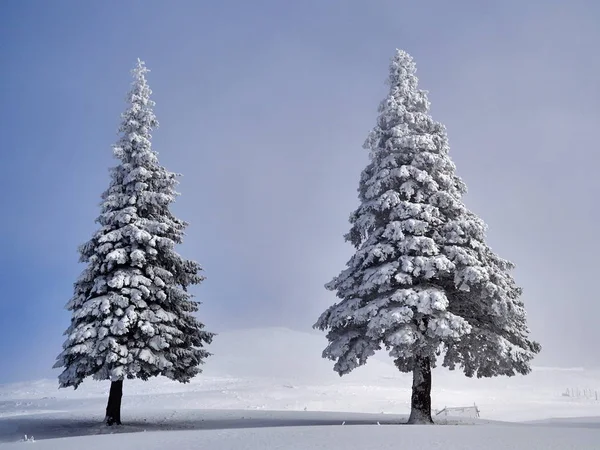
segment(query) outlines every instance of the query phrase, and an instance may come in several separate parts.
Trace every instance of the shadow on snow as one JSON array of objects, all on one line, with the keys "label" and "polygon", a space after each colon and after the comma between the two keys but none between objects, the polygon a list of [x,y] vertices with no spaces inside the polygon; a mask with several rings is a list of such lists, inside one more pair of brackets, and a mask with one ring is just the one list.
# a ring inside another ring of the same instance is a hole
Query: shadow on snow
[{"label": "shadow on snow", "polygon": [[103,416],[82,412],[78,417],[72,413],[63,413],[59,412],[48,414],[20,415],[0,418],[0,442],[14,442],[22,439],[24,435],[33,436],[36,440],[66,437],[122,433],[180,430],[210,430],[281,427],[317,426],[388,425],[406,423],[406,416],[392,415],[327,412],[277,411],[188,410],[149,411],[145,414],[139,411],[134,414],[128,414],[124,409],[123,425],[110,427],[103,424]]}]

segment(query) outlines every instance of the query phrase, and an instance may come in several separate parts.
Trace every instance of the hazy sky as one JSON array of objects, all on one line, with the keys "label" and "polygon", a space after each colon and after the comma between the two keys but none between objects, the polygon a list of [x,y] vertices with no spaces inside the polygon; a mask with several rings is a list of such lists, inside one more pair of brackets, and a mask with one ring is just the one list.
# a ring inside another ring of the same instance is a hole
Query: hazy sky
[{"label": "hazy sky", "polygon": [[356,205],[359,174],[368,159],[362,144],[376,117],[376,107],[384,95],[389,60],[398,46],[415,56],[422,88],[429,90],[433,117],[448,126],[452,157],[470,190],[465,203],[489,224],[489,243],[502,256],[515,261],[533,335],[545,347],[535,364],[599,367],[600,299],[595,283],[600,269],[598,128],[600,121],[600,3],[595,1],[379,1],[375,0],[229,1],[106,1],[102,2],[9,0],[0,3],[0,182],[0,382],[58,375],[49,369],[60,349],[70,314],[63,309],[81,269],[76,250],[95,231],[100,194],[108,185],[113,145],[136,57],[144,60],[152,71],[148,76],[161,126],[154,134],[154,147],[166,168],[183,173],[175,213],[191,223],[181,253],[202,263],[208,278],[195,292],[202,302],[200,317],[212,331],[277,325],[307,331],[335,297],[322,286],[343,268],[352,250],[343,240],[349,214]]}]

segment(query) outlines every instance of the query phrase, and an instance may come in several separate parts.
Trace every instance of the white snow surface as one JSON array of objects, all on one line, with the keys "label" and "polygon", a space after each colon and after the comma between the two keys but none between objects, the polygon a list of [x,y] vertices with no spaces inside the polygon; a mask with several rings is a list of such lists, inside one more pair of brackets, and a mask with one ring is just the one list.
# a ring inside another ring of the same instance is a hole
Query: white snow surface
[{"label": "white snow surface", "polygon": [[[212,430],[123,434],[107,436],[83,437],[36,442],[34,449],[87,450],[126,449],[162,450],[166,449],[183,450],[209,449],[214,450],[256,450],[260,449],[313,450],[330,450],[334,449],[355,450],[373,449],[388,450],[403,448],[414,450],[428,450],[433,449],[456,450],[481,449],[492,450],[510,449],[537,450],[598,449],[598,429],[567,429],[539,427],[488,426],[484,427],[450,426],[443,427],[411,426],[380,426],[374,425],[343,426],[339,425],[326,427],[260,427]],[[5,450],[22,449],[25,443],[2,445]]]},{"label": "white snow surface", "polygon": [[[228,332],[217,335],[210,350],[215,354],[207,360],[205,372],[185,385],[160,377],[147,382],[125,380],[122,416],[124,426],[109,428],[101,424],[110,383],[88,380],[78,389],[57,389],[57,380],[43,380],[0,385],[0,448],[4,450],[33,445],[38,449],[165,449],[327,449],[408,448],[412,450],[427,449],[596,449],[600,448],[600,402],[592,398],[562,396],[567,388],[590,392],[600,391],[600,371],[535,367],[531,375],[488,379],[468,379],[460,373],[437,368],[433,373],[433,408],[438,409],[476,404],[481,412],[481,419],[444,418],[438,421],[442,426],[403,426],[409,410],[411,380],[409,375],[397,372],[386,354],[377,355],[365,366],[341,378],[332,371],[332,362],[320,358],[325,336],[277,328]],[[25,434],[36,442],[22,442]]]}]

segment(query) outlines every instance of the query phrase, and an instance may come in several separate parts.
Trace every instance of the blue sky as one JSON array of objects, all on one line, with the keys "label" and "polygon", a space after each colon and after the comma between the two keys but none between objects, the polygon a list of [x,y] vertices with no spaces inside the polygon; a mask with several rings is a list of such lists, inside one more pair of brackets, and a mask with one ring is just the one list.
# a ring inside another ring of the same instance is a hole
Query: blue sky
[{"label": "blue sky", "polygon": [[343,240],[349,214],[356,204],[357,179],[368,157],[360,146],[375,121],[377,104],[384,97],[388,62],[397,46],[410,52],[416,60],[422,88],[429,89],[433,116],[448,127],[453,159],[470,190],[465,202],[490,225],[489,241],[496,251],[517,264],[516,278],[523,285],[532,333],[545,347],[538,364],[599,366],[600,353],[595,350],[600,303],[592,281],[597,277],[599,242],[597,127],[600,117],[599,5],[592,1],[423,2],[306,0],[301,2],[265,1],[110,1],[100,2],[11,0],[0,3],[0,165],[5,171],[0,179],[2,219],[0,223],[0,382],[55,376],[51,368],[70,317],[63,307],[72,294],[72,284],[82,269],[75,249],[94,232],[99,200],[108,182],[108,167],[114,164],[111,153],[133,66],[138,57],[147,62],[160,127],[154,134],[154,146],[167,169],[184,173],[175,212],[191,224],[181,252],[204,265],[208,279],[196,292],[203,303],[200,316],[212,331],[278,325],[306,331],[334,298],[322,285],[341,270],[352,250]]}]

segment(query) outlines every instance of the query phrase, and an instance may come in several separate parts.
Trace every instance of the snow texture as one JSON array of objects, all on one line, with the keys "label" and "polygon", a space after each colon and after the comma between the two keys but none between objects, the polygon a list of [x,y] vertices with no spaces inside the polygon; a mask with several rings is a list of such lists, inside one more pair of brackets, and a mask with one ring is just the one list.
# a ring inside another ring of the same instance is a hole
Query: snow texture
[{"label": "snow texture", "polygon": [[[174,444],[168,448],[248,448],[257,434],[282,433],[282,437],[291,440],[278,448],[294,448],[297,438],[299,448],[311,448],[314,427],[345,433],[315,444],[329,449],[352,448],[347,442],[355,432],[369,433],[375,428],[371,448],[409,443],[423,432],[422,441],[415,443],[426,448],[495,448],[543,448],[597,448],[600,419],[591,416],[598,416],[598,402],[590,399],[562,396],[566,387],[599,390],[600,372],[591,370],[533,367],[532,373],[526,376],[467,379],[458,372],[439,367],[433,370],[437,388],[432,398],[433,408],[439,411],[445,407],[477,405],[481,413],[481,419],[433,416],[437,423],[465,426],[426,427],[424,433],[422,427],[388,426],[406,421],[410,406],[411,375],[399,372],[386,355],[376,355],[367,367],[340,379],[318,355],[323,340],[320,335],[276,328],[223,332],[211,347],[215,354],[201,376],[184,385],[162,377],[147,381],[133,380],[127,384],[127,406],[123,412],[123,427],[106,427],[102,422],[109,384],[104,382],[86,382],[76,390],[57,389],[54,379],[0,385],[0,448],[14,448],[25,435],[36,437],[33,445],[51,448],[92,448],[103,443],[120,448],[144,448],[148,434],[158,440],[168,439]],[[130,436],[117,436],[113,442],[106,436],[55,440],[62,437],[137,432]],[[302,349],[302,363],[314,369],[298,372],[297,354],[288,349]],[[384,432],[391,428],[401,435],[395,440]],[[207,440],[213,433],[223,438],[219,444]],[[533,424],[518,424],[513,421],[542,420]],[[185,438],[181,430],[200,430]],[[304,441],[294,434],[301,431],[307,437]],[[506,419],[514,423],[490,422]],[[254,349],[253,358],[248,357],[249,349]],[[432,438],[445,445],[433,445]],[[490,439],[486,446],[478,439]],[[159,432],[171,430],[164,438]],[[556,417],[571,418],[560,420],[547,420]],[[506,435],[504,439],[497,437],[500,432]]]},{"label": "snow texture", "polygon": [[[465,426],[409,427],[395,425],[381,426],[374,425],[328,426],[326,422],[311,426],[294,425],[282,426],[275,421],[269,426],[249,417],[233,427],[226,423],[221,424],[222,428],[191,431],[147,432],[98,436],[90,436],[36,441],[35,450],[57,449],[64,450],[104,450],[108,448],[158,450],[168,449],[187,450],[205,449],[218,450],[257,450],[268,449],[303,450],[362,450],[366,448],[376,448],[382,450],[395,450],[399,447],[415,450],[429,450],[433,449],[456,450],[472,449],[505,450],[521,449],[534,450],[563,450],[567,449],[594,450],[598,449],[598,430],[583,427],[571,428],[566,427],[497,425],[491,426]],[[23,444],[8,444],[2,449],[11,450],[23,450]]]},{"label": "snow texture", "polygon": [[434,366],[437,358],[443,356],[443,365],[452,369],[459,365],[467,376],[485,377],[529,373],[531,359],[541,350],[539,344],[530,340],[521,292],[510,274],[513,264],[497,256],[485,243],[485,223],[462,204],[466,186],[455,173],[455,166],[449,156],[449,146],[445,127],[431,118],[426,92],[418,89],[415,62],[406,52],[398,50],[390,65],[389,93],[379,106],[379,116],[364,145],[370,152],[370,161],[360,177],[359,194],[360,205],[350,216],[351,229],[345,237],[356,249],[345,270],[325,286],[341,299],[322,314],[314,327],[328,332],[329,344],[322,355],[335,361],[334,370],[343,375],[362,365],[379,349],[386,348],[400,371],[412,372],[416,358],[429,358]]},{"label": "snow texture", "polygon": [[111,184],[102,196],[101,213],[97,220],[101,227],[89,241],[80,247],[80,261],[88,264],[74,286],[74,295],[65,307],[72,312],[71,324],[65,333],[67,337],[54,367],[65,368],[59,377],[60,387],[77,386],[89,375],[99,380],[133,378],[145,379],[160,375],[185,383],[200,372],[199,366],[209,354],[204,346],[211,342],[212,334],[203,330],[204,326],[193,314],[198,308],[198,304],[187,291],[188,286],[202,282],[201,268],[195,261],[183,259],[173,248],[181,242],[187,223],[173,216],[169,209],[176,196],[177,174],[168,171],[160,165],[156,154],[151,147],[151,131],[159,125],[152,109],[154,105],[145,75],[149,71],[140,60],[133,72],[134,81],[128,96],[129,107],[122,115],[121,136],[113,151],[120,163],[111,170]]}]

